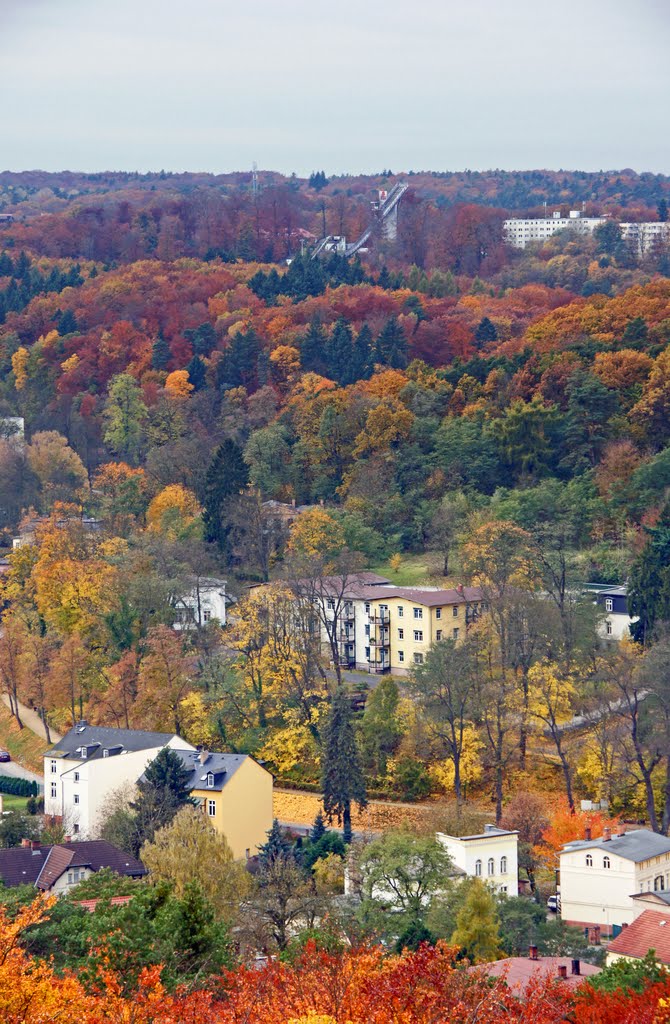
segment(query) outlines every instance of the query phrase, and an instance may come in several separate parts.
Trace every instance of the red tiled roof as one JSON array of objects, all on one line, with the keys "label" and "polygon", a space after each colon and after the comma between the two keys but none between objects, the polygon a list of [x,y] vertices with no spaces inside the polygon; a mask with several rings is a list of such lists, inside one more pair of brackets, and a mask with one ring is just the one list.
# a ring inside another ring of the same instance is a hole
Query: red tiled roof
[{"label": "red tiled roof", "polygon": [[[78,905],[90,913],[94,912],[101,898],[96,898],[92,899],[76,901]],[[115,896],[108,900],[111,906],[123,905],[128,903],[133,898],[130,894],[126,896]]]},{"label": "red tiled roof", "polygon": [[[554,978],[558,984],[574,987],[582,983],[585,977],[600,973],[601,969],[593,965],[580,961],[580,975],[571,974],[572,959],[562,957],[539,957],[536,961],[526,957],[510,957],[486,964],[477,965],[469,970],[485,972],[491,978],[503,977],[512,992],[518,995],[523,994],[529,983],[547,977]],[[567,975],[564,979],[559,977],[559,965],[567,968]]]},{"label": "red tiled roof", "polygon": [[645,910],[642,914],[619,934],[608,946],[608,951],[628,957],[637,958],[643,958],[651,949],[655,950],[656,960],[663,964],[670,965],[670,919],[667,913],[661,911]]}]

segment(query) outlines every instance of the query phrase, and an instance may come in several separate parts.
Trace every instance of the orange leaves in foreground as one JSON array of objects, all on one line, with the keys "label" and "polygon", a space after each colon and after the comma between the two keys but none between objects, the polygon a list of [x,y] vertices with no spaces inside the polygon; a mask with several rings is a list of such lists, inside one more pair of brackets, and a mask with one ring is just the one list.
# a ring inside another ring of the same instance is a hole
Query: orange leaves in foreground
[{"label": "orange leaves in foreground", "polygon": [[0,1011],[3,1024],[238,1024],[467,1024],[560,1024],[568,1019],[587,1024],[660,1024],[668,1019],[665,1007],[670,991],[670,981],[660,983],[639,994],[595,992],[586,984],[575,990],[551,977],[530,984],[521,1000],[510,993],[502,977],[489,984],[485,972],[470,970],[454,961],[455,951],[443,943],[398,956],[386,956],[380,948],[365,947],[333,953],[320,950],[311,942],[292,964],[274,960],[259,969],[241,967],[224,973],[212,990],[167,992],[160,981],[160,966],[143,971],[137,993],[125,998],[120,977],[108,971],[99,990],[87,991],[73,975],[56,976],[48,963],[33,961],[20,945],[21,932],[44,918],[55,899],[40,897],[11,921],[0,907]]}]

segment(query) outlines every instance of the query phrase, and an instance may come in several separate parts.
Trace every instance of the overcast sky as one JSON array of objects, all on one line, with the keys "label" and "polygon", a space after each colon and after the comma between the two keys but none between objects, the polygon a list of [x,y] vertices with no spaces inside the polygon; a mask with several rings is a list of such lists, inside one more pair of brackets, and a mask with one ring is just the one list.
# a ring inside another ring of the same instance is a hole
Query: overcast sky
[{"label": "overcast sky", "polygon": [[312,0],[9,0],[0,0],[0,169],[237,170],[252,166],[302,174],[323,168],[329,173],[419,170],[561,168],[593,170],[617,168],[670,172],[670,0]]}]

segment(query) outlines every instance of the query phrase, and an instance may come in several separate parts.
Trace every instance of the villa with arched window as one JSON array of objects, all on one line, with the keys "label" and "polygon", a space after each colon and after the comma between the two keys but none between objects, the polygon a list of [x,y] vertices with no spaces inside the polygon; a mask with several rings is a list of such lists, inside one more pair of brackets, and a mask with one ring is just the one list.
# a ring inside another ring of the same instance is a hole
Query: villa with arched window
[{"label": "villa with arched window", "polygon": [[518,832],[500,829],[493,825],[486,825],[482,833],[458,837],[440,833],[436,836],[444,846],[451,857],[455,867],[461,873],[482,879],[487,885],[499,892],[514,896],[519,894],[518,865]]}]

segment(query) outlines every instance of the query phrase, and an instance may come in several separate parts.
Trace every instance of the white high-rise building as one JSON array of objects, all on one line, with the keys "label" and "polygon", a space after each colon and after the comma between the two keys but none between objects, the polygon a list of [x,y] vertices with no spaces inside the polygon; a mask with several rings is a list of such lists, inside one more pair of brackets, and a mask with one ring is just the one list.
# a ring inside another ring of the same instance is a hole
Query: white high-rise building
[{"label": "white high-rise building", "polygon": [[[554,211],[550,217],[536,218],[511,218],[504,221],[503,228],[505,242],[517,248],[525,248],[529,243],[543,241],[560,231],[568,229],[581,234],[591,234],[598,226],[607,222],[608,218],[602,217],[584,217],[579,210],[571,210],[568,217],[563,217],[559,211]],[[639,256],[649,251],[658,243],[670,242],[670,222],[619,222],[622,237]]]}]

